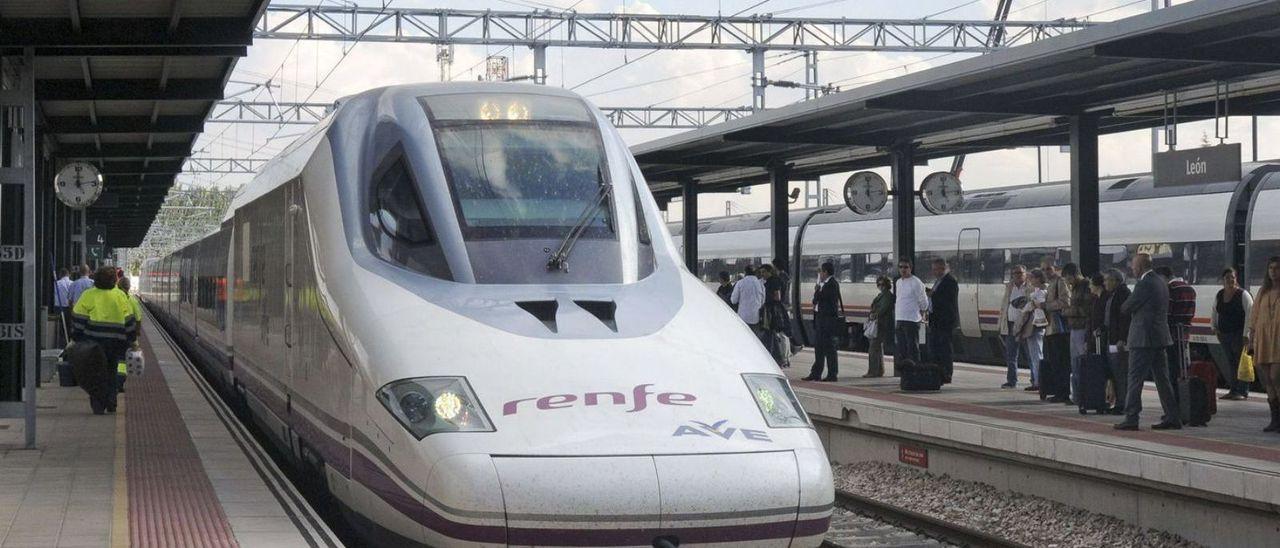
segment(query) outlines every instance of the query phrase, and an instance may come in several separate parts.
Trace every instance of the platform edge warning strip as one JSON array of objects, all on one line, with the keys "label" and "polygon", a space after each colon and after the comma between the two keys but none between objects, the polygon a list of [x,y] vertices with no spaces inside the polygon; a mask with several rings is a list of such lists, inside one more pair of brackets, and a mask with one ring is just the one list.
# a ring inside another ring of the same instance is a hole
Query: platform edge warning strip
[{"label": "platform edge warning strip", "polygon": [[241,451],[245,454],[253,468],[301,534],[308,545],[313,547],[342,548],[343,544],[315,512],[287,478],[283,472],[234,415],[231,410],[197,369],[195,365],[173,337],[160,322],[147,312],[152,328],[173,352],[185,371],[210,407],[215,417],[219,419]]},{"label": "platform edge warning strip", "polygon": [[125,399],[121,399],[118,403],[118,410],[115,419],[115,427],[116,437],[114,451],[113,505],[112,524],[110,538],[110,548],[126,548],[130,546],[130,528],[128,496],[127,457],[127,428],[126,419],[127,407]]},{"label": "platform edge warning strip", "polygon": [[231,527],[163,375],[159,362],[150,344],[142,344],[150,366],[142,374],[130,376],[125,397],[133,403],[131,413],[126,414],[127,444],[128,509],[131,545],[137,547],[185,546],[238,547]]}]

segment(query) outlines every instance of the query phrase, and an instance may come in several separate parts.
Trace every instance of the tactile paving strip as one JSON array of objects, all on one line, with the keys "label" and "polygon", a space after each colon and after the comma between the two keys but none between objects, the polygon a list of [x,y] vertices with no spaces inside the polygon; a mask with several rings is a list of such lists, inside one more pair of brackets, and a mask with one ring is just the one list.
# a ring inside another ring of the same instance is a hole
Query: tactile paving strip
[{"label": "tactile paving strip", "polygon": [[145,342],[143,346],[148,366],[141,375],[131,377],[126,384],[128,406],[126,413],[127,439],[127,464],[130,540],[133,547],[233,547],[238,546],[226,516],[183,421],[176,403],[166,383],[156,357]]}]

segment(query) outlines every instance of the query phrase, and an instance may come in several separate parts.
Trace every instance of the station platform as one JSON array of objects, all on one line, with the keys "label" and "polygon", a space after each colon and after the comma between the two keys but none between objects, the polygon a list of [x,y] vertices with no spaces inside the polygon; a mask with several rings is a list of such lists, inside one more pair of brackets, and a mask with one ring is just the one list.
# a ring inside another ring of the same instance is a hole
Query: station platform
[{"label": "station platform", "polygon": [[[881,460],[926,468],[932,473],[946,474],[1050,499],[1123,519],[1132,523],[1176,533],[1205,545],[1270,546],[1280,534],[1280,435],[1260,431],[1270,420],[1264,394],[1256,393],[1246,401],[1218,401],[1218,411],[1206,427],[1188,427],[1175,431],[1150,431],[1162,415],[1153,383],[1145,386],[1141,431],[1117,431],[1111,427],[1123,418],[1115,415],[1080,414],[1076,406],[1043,402],[1036,393],[1021,389],[1029,384],[1029,371],[1021,371],[1017,389],[1001,389],[1006,377],[1004,367],[956,363],[953,382],[937,392],[901,392],[894,377],[862,378],[868,367],[865,353],[840,352],[840,381],[832,383],[802,381],[813,361],[811,350],[795,355],[787,372],[805,409],[814,417],[833,461]],[[892,359],[886,357],[886,371],[892,371]],[[860,432],[862,436],[841,435],[848,430]]]},{"label": "station platform", "polygon": [[93,416],[84,390],[46,382],[38,391],[37,449],[23,449],[23,421],[0,421],[0,547],[248,546],[341,546],[332,533],[210,387],[151,324],[146,324],[141,342],[148,368],[128,381],[116,414]]}]

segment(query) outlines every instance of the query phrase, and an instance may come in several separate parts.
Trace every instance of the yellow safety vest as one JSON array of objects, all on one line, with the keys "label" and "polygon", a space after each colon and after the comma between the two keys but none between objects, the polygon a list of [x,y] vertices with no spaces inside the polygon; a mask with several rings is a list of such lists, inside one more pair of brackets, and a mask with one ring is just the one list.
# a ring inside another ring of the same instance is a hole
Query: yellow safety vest
[{"label": "yellow safety vest", "polygon": [[126,295],[117,289],[104,290],[94,287],[84,291],[76,302],[72,312],[74,328],[76,332],[93,339],[129,342],[136,336],[136,319],[134,311]]}]

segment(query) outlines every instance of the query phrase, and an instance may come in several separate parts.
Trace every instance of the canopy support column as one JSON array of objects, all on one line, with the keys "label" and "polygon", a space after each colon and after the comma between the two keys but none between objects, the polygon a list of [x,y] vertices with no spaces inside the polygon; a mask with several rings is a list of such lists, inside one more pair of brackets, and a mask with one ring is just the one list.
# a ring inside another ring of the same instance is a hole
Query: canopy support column
[{"label": "canopy support column", "polygon": [[1100,252],[1098,150],[1098,118],[1094,115],[1074,115],[1069,117],[1070,131],[1070,162],[1071,184],[1070,188],[1072,257],[1083,275],[1089,276],[1099,271]]},{"label": "canopy support column", "polygon": [[687,268],[694,274],[698,276],[698,206],[696,181],[692,179],[682,179],[681,183],[683,228],[682,233],[684,260]]},{"label": "canopy support column", "polygon": [[533,76],[533,83],[540,85],[545,85],[547,77],[546,64],[546,45],[532,46],[534,63]]},{"label": "canopy support column", "polygon": [[909,261],[914,267],[915,235],[915,207],[914,158],[915,144],[904,144],[895,146],[889,150],[891,174],[891,189],[893,213],[893,248],[895,261]]},{"label": "canopy support column", "polygon": [[788,194],[789,180],[788,176],[789,168],[784,164],[778,164],[770,167],[770,192],[771,254],[770,259],[786,259],[789,254],[789,198]]}]

